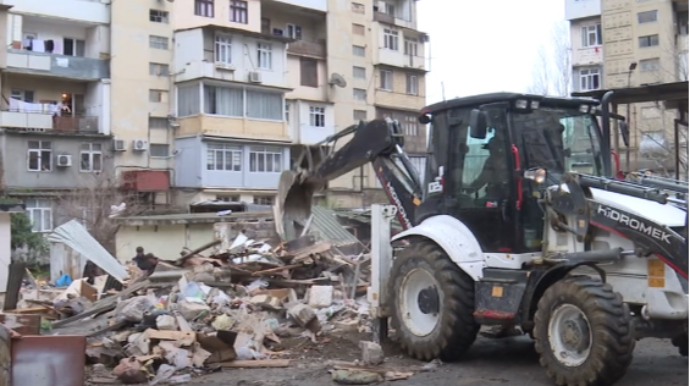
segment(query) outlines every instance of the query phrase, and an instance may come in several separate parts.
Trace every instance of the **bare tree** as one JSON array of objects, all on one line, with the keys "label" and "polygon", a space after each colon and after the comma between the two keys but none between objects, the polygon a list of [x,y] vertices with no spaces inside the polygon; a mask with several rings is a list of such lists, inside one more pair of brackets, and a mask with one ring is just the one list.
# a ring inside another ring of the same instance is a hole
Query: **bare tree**
[{"label": "bare tree", "polygon": [[569,26],[568,22],[560,21],[554,24],[551,30],[548,41],[544,42],[539,48],[532,72],[532,83],[527,87],[527,92],[543,95],[570,96],[572,85],[571,48]]}]

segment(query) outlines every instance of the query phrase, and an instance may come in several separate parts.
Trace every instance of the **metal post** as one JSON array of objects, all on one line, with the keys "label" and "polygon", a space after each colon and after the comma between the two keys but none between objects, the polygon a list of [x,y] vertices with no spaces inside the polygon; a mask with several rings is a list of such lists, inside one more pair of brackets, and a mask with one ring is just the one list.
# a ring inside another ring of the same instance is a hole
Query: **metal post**
[{"label": "metal post", "polygon": [[675,173],[675,177],[678,181],[680,178],[680,155],[679,132],[679,127],[680,119],[674,119],[674,139]]},{"label": "metal post", "polygon": [[[630,103],[629,102],[626,106],[626,122],[628,123],[629,137],[629,141],[632,141],[633,137],[632,133],[634,131],[633,130],[630,119],[631,109]],[[626,168],[625,172],[628,173],[631,171],[630,166],[630,146],[633,144],[629,144],[626,148]],[[635,128],[635,133],[637,129],[638,128]]]},{"label": "metal post", "polygon": [[388,297],[387,290],[389,277],[393,259],[392,248],[390,240],[391,221],[397,213],[397,208],[391,205],[373,204],[371,210],[371,285],[368,289],[368,297],[371,315],[374,320],[374,325],[373,330],[375,342],[384,342],[387,338],[387,330],[388,310],[387,303]]}]

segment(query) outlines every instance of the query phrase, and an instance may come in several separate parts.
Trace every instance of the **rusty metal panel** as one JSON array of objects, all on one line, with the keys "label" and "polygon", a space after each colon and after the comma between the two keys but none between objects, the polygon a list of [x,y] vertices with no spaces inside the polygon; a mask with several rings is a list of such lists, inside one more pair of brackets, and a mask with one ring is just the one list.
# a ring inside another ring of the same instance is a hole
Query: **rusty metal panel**
[{"label": "rusty metal panel", "polygon": [[40,335],[41,315],[33,314],[0,314],[0,323],[22,335]]},{"label": "rusty metal panel", "polygon": [[12,364],[11,368],[12,380],[12,386],[83,386],[85,375],[85,360],[86,338],[82,336],[23,336],[22,338],[12,341],[11,352]]}]

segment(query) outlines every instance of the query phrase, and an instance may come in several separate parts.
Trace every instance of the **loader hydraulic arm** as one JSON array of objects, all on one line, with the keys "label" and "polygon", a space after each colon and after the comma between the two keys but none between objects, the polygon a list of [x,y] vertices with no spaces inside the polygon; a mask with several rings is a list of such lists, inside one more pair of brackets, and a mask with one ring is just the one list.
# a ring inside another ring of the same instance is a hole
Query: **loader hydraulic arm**
[{"label": "loader hydraulic arm", "polygon": [[421,183],[417,172],[403,149],[403,136],[397,124],[383,120],[374,120],[353,125],[324,140],[320,145],[333,144],[340,139],[352,134],[352,138],[344,145],[333,151],[315,164],[309,160],[306,167],[300,159],[294,170],[282,172],[276,203],[277,215],[295,220],[305,220],[311,213],[311,202],[314,193],[325,188],[328,182],[368,163],[372,164],[379,180],[389,200],[398,210],[398,218],[405,229],[413,226],[414,209],[421,200]]}]

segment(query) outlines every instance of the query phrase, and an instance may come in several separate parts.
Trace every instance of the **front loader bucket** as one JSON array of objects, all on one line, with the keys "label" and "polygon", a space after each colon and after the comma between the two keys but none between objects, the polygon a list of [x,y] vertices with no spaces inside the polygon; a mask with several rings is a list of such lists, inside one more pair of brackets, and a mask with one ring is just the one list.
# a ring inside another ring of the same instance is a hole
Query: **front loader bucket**
[{"label": "front loader bucket", "polygon": [[318,188],[314,183],[308,182],[303,172],[298,172],[287,170],[282,172],[279,181],[274,207],[274,219],[277,231],[281,238],[285,240],[285,225],[286,221],[304,221],[308,219],[311,214],[312,200],[314,193]]}]

